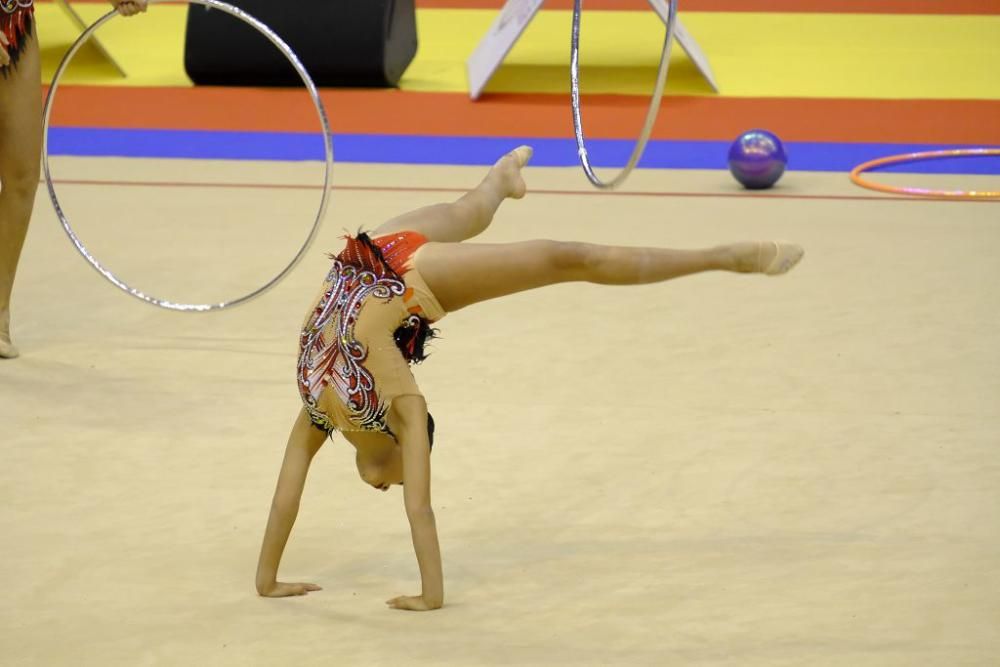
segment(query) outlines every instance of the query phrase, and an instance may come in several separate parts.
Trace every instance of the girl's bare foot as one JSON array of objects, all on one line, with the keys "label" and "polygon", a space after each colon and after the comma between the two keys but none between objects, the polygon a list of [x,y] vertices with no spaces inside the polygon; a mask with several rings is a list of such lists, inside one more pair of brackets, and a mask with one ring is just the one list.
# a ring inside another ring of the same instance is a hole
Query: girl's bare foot
[{"label": "girl's bare foot", "polygon": [[533,154],[533,148],[525,145],[517,148],[504,156],[496,162],[490,173],[490,177],[498,179],[501,184],[502,191],[510,198],[517,199],[523,198],[526,193],[526,185],[521,174],[521,170],[529,161]]},{"label": "girl's bare foot", "polygon": [[19,356],[19,351],[10,339],[9,310],[0,312],[0,358],[6,358],[11,359]]},{"label": "girl's bare foot", "polygon": [[804,249],[797,244],[786,242],[768,241],[770,242],[747,242],[737,243],[724,247],[725,253],[729,257],[728,264],[730,270],[745,273],[763,273],[770,276],[781,275],[788,272],[797,265],[804,255]]}]

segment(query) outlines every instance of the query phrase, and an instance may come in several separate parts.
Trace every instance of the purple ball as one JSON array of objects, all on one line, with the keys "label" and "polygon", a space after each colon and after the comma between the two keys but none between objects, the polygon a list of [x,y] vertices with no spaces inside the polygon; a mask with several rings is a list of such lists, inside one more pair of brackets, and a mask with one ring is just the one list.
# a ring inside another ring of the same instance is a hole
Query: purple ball
[{"label": "purple ball", "polygon": [[729,169],[738,182],[748,189],[766,189],[775,184],[784,172],[787,162],[787,157],[780,139],[774,133],[761,129],[754,129],[742,133],[731,145],[728,156]]}]

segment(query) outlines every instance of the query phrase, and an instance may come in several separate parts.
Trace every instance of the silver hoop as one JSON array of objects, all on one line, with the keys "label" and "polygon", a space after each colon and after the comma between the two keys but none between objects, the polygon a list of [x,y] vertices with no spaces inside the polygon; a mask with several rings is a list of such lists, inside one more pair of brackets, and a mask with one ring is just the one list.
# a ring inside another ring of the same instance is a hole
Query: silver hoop
[{"label": "silver hoop", "polygon": [[[316,87],[302,63],[288,45],[270,28],[252,16],[238,8],[217,0],[185,0],[190,4],[197,4],[220,10],[245,22],[269,39],[283,54],[299,74],[309,93],[315,106],[323,132],[325,155],[325,174],[321,199],[313,225],[305,242],[287,266],[261,287],[250,293],[232,300],[209,304],[186,304],[155,298],[129,286],[101,264],[90,254],[74,232],[61,207],[55,191],[49,165],[48,139],[51,111],[60,79],[77,51],[85,44],[98,28],[118,13],[116,9],[103,16],[81,34],[63,58],[52,79],[43,112],[43,140],[42,163],[48,192],[58,218],[73,244],[91,266],[114,285],[132,296],[152,305],[171,310],[187,312],[205,312],[224,309],[245,303],[271,289],[297,265],[316,237],[326,211],[330,190],[333,153],[330,128],[326,113]],[[149,5],[171,0],[148,0]]]},{"label": "silver hoop", "polygon": [[657,116],[668,72],[670,55],[676,21],[678,0],[670,0],[669,13],[656,83],[644,126],[626,166],[612,181],[606,183],[598,177],[591,166],[585,142],[580,103],[579,78],[579,35],[582,10],[582,0],[574,0],[571,39],[571,59],[570,64],[571,102],[578,153],[584,172],[592,184],[601,189],[613,189],[622,184],[637,164],[645,149]]}]

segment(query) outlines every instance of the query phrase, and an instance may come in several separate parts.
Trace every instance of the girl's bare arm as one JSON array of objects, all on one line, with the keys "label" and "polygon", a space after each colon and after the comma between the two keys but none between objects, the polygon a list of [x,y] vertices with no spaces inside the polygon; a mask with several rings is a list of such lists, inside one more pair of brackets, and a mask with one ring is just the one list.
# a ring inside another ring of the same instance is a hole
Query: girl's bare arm
[{"label": "girl's bare arm", "polygon": [[434,514],[431,505],[430,482],[430,447],[427,428],[427,410],[425,400],[419,396],[403,396],[395,399],[392,406],[392,427],[402,449],[404,483],[403,487],[404,503],[411,530],[411,535],[422,580],[422,591],[420,596],[402,596],[386,601],[389,606],[398,609],[423,611],[440,608],[444,602],[443,579],[440,551]]},{"label": "girl's bare arm", "polygon": [[256,590],[263,597],[280,597],[294,595],[303,595],[310,591],[322,590],[317,585],[308,583],[285,583],[277,581],[277,572],[283,552],[296,517],[308,470],[313,458],[326,439],[326,435],[312,425],[304,408],[299,414],[290,434],[277,484],[261,549],[256,576]]}]

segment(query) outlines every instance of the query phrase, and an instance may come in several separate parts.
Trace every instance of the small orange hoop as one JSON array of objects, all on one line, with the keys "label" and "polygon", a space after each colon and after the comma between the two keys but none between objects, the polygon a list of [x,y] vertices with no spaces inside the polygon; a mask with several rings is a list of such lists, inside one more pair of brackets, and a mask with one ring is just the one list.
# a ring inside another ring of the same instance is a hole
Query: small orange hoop
[{"label": "small orange hoop", "polygon": [[885,185],[863,179],[860,175],[864,172],[880,166],[925,160],[952,157],[985,156],[1000,156],[1000,149],[981,148],[957,149],[920,152],[898,155],[880,158],[866,162],[854,168],[850,173],[850,179],[855,184],[868,189],[899,195],[911,195],[924,197],[969,200],[1000,199],[1000,191],[982,191],[936,190]]}]

